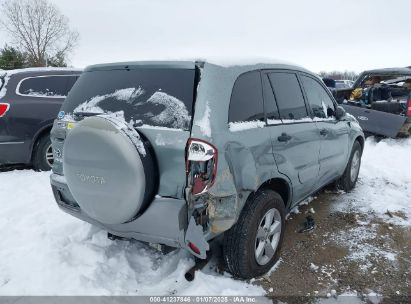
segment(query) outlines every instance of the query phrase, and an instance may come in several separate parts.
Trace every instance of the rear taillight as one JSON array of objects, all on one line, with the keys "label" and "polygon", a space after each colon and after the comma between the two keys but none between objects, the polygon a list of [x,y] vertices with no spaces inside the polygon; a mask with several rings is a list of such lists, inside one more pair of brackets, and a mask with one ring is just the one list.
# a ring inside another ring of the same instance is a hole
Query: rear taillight
[{"label": "rear taillight", "polygon": [[411,116],[411,97],[410,97],[407,104],[407,109],[406,114],[407,116]]},{"label": "rear taillight", "polygon": [[3,117],[9,109],[10,105],[7,103],[0,103],[0,117]]},{"label": "rear taillight", "polygon": [[188,182],[192,189],[192,194],[195,195],[203,193],[209,189],[213,184],[215,179],[217,167],[217,149],[211,144],[201,140],[190,138],[187,143],[186,150],[186,171]]}]

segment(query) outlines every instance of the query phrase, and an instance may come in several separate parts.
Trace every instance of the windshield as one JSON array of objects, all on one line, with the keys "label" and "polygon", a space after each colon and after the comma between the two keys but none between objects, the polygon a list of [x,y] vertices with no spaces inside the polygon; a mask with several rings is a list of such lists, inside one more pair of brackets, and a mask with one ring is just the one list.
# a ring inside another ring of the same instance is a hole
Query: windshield
[{"label": "windshield", "polygon": [[92,71],[83,73],[70,92],[61,109],[67,114],[80,114],[84,115],[98,113],[113,113],[122,111],[127,122],[139,123],[147,125],[187,130],[190,128],[193,108],[195,69],[171,69],[149,68],[141,68],[136,70],[126,70]]}]

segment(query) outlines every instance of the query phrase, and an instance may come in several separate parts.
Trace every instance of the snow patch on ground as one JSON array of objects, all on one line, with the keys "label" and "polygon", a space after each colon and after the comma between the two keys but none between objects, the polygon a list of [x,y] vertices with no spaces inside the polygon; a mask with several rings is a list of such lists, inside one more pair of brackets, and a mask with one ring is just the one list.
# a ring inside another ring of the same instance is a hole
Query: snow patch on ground
[{"label": "snow patch on ground", "polygon": [[[351,260],[360,261],[362,262],[361,270],[366,271],[372,266],[371,258],[381,259],[382,258],[394,264],[396,263],[397,254],[389,249],[389,237],[384,235],[380,235],[376,230],[374,226],[359,226],[331,236],[334,241],[343,246],[348,248],[349,252],[347,259]],[[384,249],[372,243],[377,240],[381,240],[381,243],[387,244]]]},{"label": "snow patch on ground", "polygon": [[194,263],[193,258],[183,250],[164,255],[139,242],[113,241],[107,239],[106,232],[81,221],[59,210],[54,200],[49,183],[49,173],[25,170],[0,173],[0,192],[2,196],[0,212],[0,228],[3,234],[0,250],[0,295],[181,295],[265,295],[264,290],[260,287],[220,275],[213,271],[196,273],[196,279],[192,282],[187,282],[184,278],[184,274]]},{"label": "snow patch on ground", "polygon": [[411,166],[411,139],[400,140],[386,139],[376,143],[372,137],[366,140],[358,182],[355,189],[339,198],[347,203],[338,204],[340,211],[348,211],[354,209],[364,213],[374,214],[392,224],[399,225],[411,226]]},{"label": "snow patch on ground", "polygon": [[[291,209],[290,214],[298,214],[300,213],[299,208],[300,207],[304,205],[308,205],[309,204],[318,197],[315,196],[311,196],[301,202],[297,205]],[[311,209],[313,210],[312,207]]]}]

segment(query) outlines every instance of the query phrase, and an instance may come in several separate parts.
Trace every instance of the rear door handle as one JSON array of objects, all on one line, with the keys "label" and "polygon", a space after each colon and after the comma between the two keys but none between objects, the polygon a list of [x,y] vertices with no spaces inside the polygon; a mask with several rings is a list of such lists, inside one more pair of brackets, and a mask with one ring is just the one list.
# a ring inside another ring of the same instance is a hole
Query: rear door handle
[{"label": "rear door handle", "polygon": [[328,132],[326,129],[321,129],[320,131],[320,135],[325,136],[329,133]]},{"label": "rear door handle", "polygon": [[286,142],[290,140],[291,140],[292,137],[286,134],[287,133],[282,133],[280,137],[279,135],[278,139],[277,137],[278,141],[282,142]]}]

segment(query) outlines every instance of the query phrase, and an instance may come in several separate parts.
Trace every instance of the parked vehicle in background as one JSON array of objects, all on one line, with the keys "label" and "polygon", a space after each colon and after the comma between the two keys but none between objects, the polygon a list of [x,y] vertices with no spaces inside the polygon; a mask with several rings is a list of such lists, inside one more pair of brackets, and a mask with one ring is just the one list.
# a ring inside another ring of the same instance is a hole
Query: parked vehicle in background
[{"label": "parked vehicle in background", "polygon": [[300,67],[283,64],[261,64],[226,67],[204,62],[132,62],[91,66],[87,68],[69,94],[62,107],[62,115],[55,122],[51,133],[54,151],[58,151],[51,177],[51,184],[58,206],[67,213],[107,230],[111,237],[130,238],[187,250],[196,257],[206,259],[211,239],[223,234],[223,252],[227,269],[237,277],[249,278],[261,275],[268,271],[278,259],[285,229],[285,218],[290,209],[325,185],[337,181],[341,188],[348,191],[356,185],[364,143],[363,133],[357,121],[338,106],[329,91],[317,76]]},{"label": "parked vehicle in background", "polygon": [[0,75],[0,165],[21,164],[32,164],[36,170],[50,170],[54,159],[49,135],[52,125],[67,94],[78,78],[81,72],[80,70],[61,68],[31,68],[27,69],[4,71]]},{"label": "parked vehicle in background", "polygon": [[331,89],[338,102],[342,105],[347,112],[355,116],[358,120],[362,128],[367,135],[375,135],[395,138],[400,137],[408,137],[411,133],[411,69],[407,68],[386,68],[366,71],[362,73],[350,89]]},{"label": "parked vehicle in background", "polygon": [[335,80],[335,88],[338,89],[351,88],[353,86],[354,82],[355,81],[349,80]]}]

